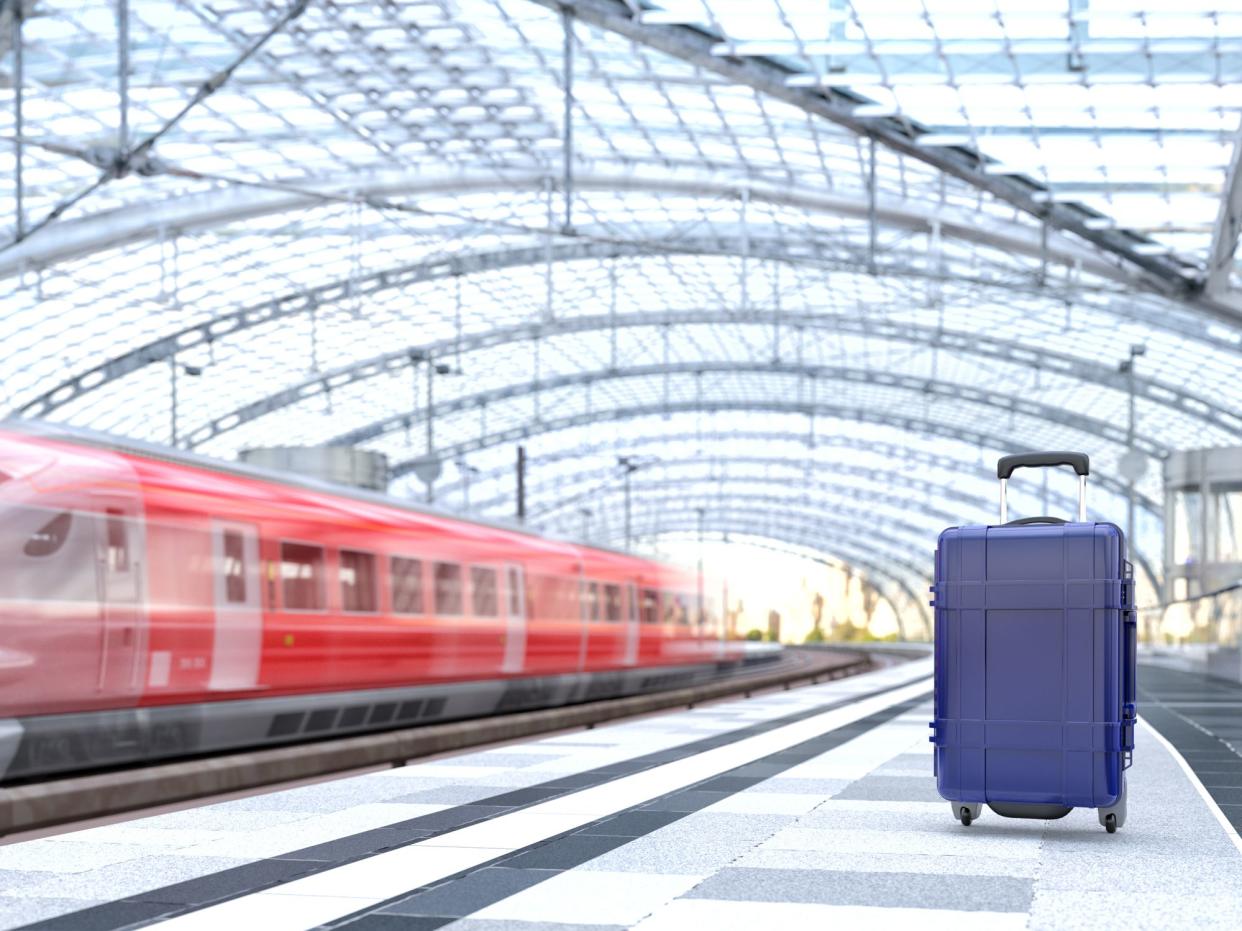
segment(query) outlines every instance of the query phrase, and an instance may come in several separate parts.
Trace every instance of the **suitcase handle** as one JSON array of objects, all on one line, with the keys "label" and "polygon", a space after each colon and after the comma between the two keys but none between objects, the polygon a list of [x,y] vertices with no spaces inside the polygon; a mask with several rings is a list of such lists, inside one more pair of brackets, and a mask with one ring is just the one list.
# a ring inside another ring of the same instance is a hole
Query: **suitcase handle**
[{"label": "suitcase handle", "polygon": [[1039,516],[1016,519],[1005,523],[1009,526],[1035,524],[1064,524],[1068,522],[1065,519],[1045,516]]},{"label": "suitcase handle", "polygon": [[997,464],[997,474],[1000,481],[1000,524],[1007,524],[1007,482],[1015,469],[1026,467],[1046,467],[1067,465],[1073,467],[1079,478],[1079,497],[1078,518],[1079,522],[1086,522],[1086,478],[1089,473],[1089,458],[1087,454],[1062,451],[1048,451],[1013,454],[1001,457]]},{"label": "suitcase handle", "polygon": [[1131,760],[1131,754],[1134,747],[1134,729],[1137,718],[1136,700],[1137,654],[1137,612],[1133,604],[1133,582],[1131,565],[1127,562],[1122,565],[1129,577],[1123,584],[1123,598],[1127,606],[1122,611],[1123,660],[1122,679],[1122,748],[1124,755],[1124,766],[1129,767]]},{"label": "suitcase handle", "polygon": [[1123,660],[1124,664],[1123,673],[1123,693],[1122,700],[1124,705],[1132,710],[1136,701],[1137,645],[1137,621],[1134,609],[1129,607],[1123,614],[1123,629],[1124,647]]},{"label": "suitcase handle", "polygon": [[997,468],[998,479],[1007,480],[1017,468],[1034,467],[1072,466],[1079,476],[1089,476],[1089,459],[1088,454],[1062,451],[1050,451],[1046,452],[1033,452],[1014,454],[1001,457],[998,461]]}]

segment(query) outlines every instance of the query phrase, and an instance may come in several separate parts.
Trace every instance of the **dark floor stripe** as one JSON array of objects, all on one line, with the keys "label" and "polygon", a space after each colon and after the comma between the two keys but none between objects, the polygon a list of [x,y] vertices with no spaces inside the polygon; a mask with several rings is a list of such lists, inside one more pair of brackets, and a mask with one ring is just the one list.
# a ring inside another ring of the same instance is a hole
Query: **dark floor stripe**
[{"label": "dark floor stripe", "polygon": [[[929,700],[930,692],[772,754],[560,836],[514,852],[436,883],[321,926],[348,931],[386,931],[400,927],[429,931],[458,920],[674,822],[790,768],[833,749],[893,719]],[[764,776],[751,775],[755,766],[763,767]]]},{"label": "dark floor stripe", "polygon": [[[564,775],[525,789],[511,790],[463,805],[337,839],[198,878],[168,885],[123,899],[25,925],[14,931],[119,931],[163,920],[323,871],[537,804],[550,798],[610,782],[621,777],[745,739],[756,734],[905,687],[908,682],[849,697],[628,760],[620,761],[584,772]],[[530,793],[523,802],[519,793]]]},{"label": "dark floor stripe", "polygon": [[1242,685],[1157,666],[1143,665],[1138,676],[1141,715],[1172,744],[1185,759],[1235,829],[1242,835],[1242,743],[1238,738],[1239,718],[1237,713],[1222,715],[1220,702],[1242,702]]}]

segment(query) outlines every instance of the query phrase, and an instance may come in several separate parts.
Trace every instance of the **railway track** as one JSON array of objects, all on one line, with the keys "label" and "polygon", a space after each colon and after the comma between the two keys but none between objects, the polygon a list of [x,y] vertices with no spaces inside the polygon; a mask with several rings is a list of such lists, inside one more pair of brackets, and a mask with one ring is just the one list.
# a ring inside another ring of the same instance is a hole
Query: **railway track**
[{"label": "railway track", "polygon": [[865,653],[789,648],[775,665],[741,672],[711,683],[634,696],[312,742],[48,780],[0,789],[0,837],[45,828],[222,795],[271,788],[294,782],[382,766],[404,765],[406,761],[474,747],[597,724],[735,696],[854,675],[873,667],[872,658]]}]

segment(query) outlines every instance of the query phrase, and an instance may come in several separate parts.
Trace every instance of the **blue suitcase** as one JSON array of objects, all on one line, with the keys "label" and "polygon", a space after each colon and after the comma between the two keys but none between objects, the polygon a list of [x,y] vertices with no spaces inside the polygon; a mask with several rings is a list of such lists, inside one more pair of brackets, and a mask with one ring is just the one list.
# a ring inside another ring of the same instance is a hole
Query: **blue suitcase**
[{"label": "blue suitcase", "polygon": [[[1130,765],[1135,719],[1136,626],[1132,575],[1121,530],[1115,524],[1086,521],[1085,498],[1088,456],[1078,453],[1049,452],[1007,456],[999,459],[1000,525],[951,527],[938,537],[932,604],[935,608],[934,767],[938,788],[964,826],[978,817],[983,803],[1005,817],[1060,818],[1076,807],[1096,808],[1100,824],[1112,834],[1126,819],[1125,769]],[[1078,522],[1042,517],[1007,521],[1006,490],[1008,479],[1017,467],[1071,465],[1080,477]]]}]

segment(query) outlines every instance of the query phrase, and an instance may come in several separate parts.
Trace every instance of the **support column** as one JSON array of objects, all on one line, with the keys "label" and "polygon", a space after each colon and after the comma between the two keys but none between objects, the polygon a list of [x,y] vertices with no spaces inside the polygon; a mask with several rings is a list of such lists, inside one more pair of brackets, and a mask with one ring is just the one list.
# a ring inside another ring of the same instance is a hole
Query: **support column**
[{"label": "support column", "polygon": [[526,475],[526,453],[524,445],[519,445],[517,449],[516,472],[516,517],[519,523],[524,523],[526,518],[526,485],[525,481]]},{"label": "support column", "polygon": [[874,137],[869,137],[869,161],[867,187],[868,199],[868,220],[869,228],[868,251],[868,268],[871,275],[876,275],[877,228],[876,153],[876,145]]},{"label": "support column", "polygon": [[[434,458],[434,395],[433,391],[435,368],[434,360],[430,356],[427,360],[427,381],[426,458],[429,465]],[[429,504],[434,502],[434,475],[426,479],[426,499]]]},{"label": "support column", "polygon": [[748,208],[750,197],[749,187],[744,187],[741,192],[740,220],[741,234],[741,271],[740,276],[741,308],[744,313],[749,310],[749,258],[750,246],[748,222]]},{"label": "support column", "polygon": [[553,263],[553,183],[551,177],[546,177],[544,181],[546,208],[546,226],[544,235],[545,257],[545,296],[544,319],[550,321],[553,317],[553,296],[554,292]]},{"label": "support column", "polygon": [[129,17],[128,0],[117,0],[118,85],[119,103],[119,112],[117,150],[116,158],[118,165],[123,165],[129,154],[129,72],[130,68]]},{"label": "support column", "polygon": [[14,56],[13,78],[14,88],[14,146],[15,168],[15,241],[23,240],[26,234],[24,208],[24,181],[23,166],[24,144],[24,114],[23,110],[24,82],[24,55],[22,30],[24,18],[24,0],[17,0],[11,7],[12,23],[12,32],[11,39]]},{"label": "support column", "polygon": [[564,213],[563,231],[568,234],[572,231],[573,173],[572,167],[573,155],[573,130],[572,113],[574,100],[573,95],[573,52],[574,40],[572,7],[566,6],[561,10],[563,33],[563,79],[564,101],[563,124],[563,179]]},{"label": "support column", "polygon": [[615,371],[618,366],[618,332],[616,322],[617,284],[616,259],[614,258],[609,265],[610,301],[609,305],[610,327],[610,369]]},{"label": "support column", "polygon": [[169,359],[170,369],[170,412],[171,416],[170,431],[170,445],[175,448],[179,445],[178,432],[178,392],[177,363],[176,356],[172,355]]}]

